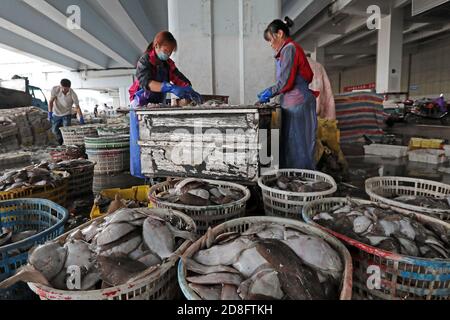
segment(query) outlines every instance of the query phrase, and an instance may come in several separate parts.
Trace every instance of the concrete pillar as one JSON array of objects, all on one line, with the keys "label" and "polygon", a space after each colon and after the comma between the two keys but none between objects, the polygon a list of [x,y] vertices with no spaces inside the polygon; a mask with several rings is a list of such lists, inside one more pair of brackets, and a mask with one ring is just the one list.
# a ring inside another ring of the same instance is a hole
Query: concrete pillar
[{"label": "concrete pillar", "polygon": [[317,62],[325,66],[325,48],[321,47],[316,47],[312,53],[311,54],[311,58]]},{"label": "concrete pillar", "polygon": [[191,81],[195,89],[203,94],[229,95],[231,104],[252,104],[257,101],[256,94],[275,83],[275,68],[274,53],[263,37],[264,30],[271,21],[281,16],[281,0],[168,0],[169,20],[169,29],[178,40],[178,51],[173,57],[178,67]]},{"label": "concrete pillar", "polygon": [[378,93],[397,92],[401,91],[402,58],[403,54],[403,10],[401,9],[391,9],[391,14],[381,18],[381,27],[378,33],[377,70],[377,86],[376,88]]},{"label": "concrete pillar", "polygon": [[122,108],[127,108],[129,105],[130,104],[129,99],[129,91],[128,93],[129,88],[127,87],[120,87],[119,90],[119,106]]}]

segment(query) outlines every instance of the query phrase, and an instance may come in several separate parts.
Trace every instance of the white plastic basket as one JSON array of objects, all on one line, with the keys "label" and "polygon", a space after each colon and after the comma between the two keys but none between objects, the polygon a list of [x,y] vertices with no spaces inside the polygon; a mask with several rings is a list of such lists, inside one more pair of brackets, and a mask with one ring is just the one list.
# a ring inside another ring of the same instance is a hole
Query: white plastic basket
[{"label": "white plastic basket", "polygon": [[365,185],[366,192],[372,200],[381,203],[398,208],[412,211],[421,214],[427,215],[446,221],[450,221],[450,210],[433,209],[407,204],[393,200],[392,197],[408,195],[409,196],[423,196],[439,198],[444,198],[450,196],[450,185],[438,182],[427,180],[404,177],[376,177],[366,180]]},{"label": "white plastic basket", "polygon": [[[320,199],[333,194],[337,191],[337,185],[334,179],[328,175],[317,171],[294,169],[282,169],[284,170],[271,171],[262,176],[258,181],[258,183],[262,190],[264,206],[266,215],[271,216],[275,216],[300,220],[301,218],[301,211],[304,205],[314,200]],[[268,182],[276,178],[281,175],[291,177],[299,177],[318,182],[323,181],[331,184],[332,188],[326,191],[306,193],[298,193],[280,190],[269,187],[265,184]]]},{"label": "white plastic basket", "polygon": [[[274,217],[247,217],[233,220],[222,224],[216,227],[212,230],[212,235],[215,239],[219,235],[231,232],[244,232],[249,229],[252,225],[262,223],[273,223],[294,229],[308,235],[312,235],[320,238],[326,241],[331,247],[337,251],[343,263],[344,267],[340,290],[340,300],[351,300],[352,296],[352,275],[353,271],[351,255],[343,243],[336,238],[316,227],[294,220]],[[202,300],[189,286],[186,279],[188,273],[181,259],[178,268],[178,279],[182,292],[188,300]],[[205,249],[202,245],[206,246],[206,242],[204,236],[188,248],[182,256],[188,258],[194,256],[200,250]]]},{"label": "white plastic basket", "polygon": [[440,149],[419,149],[417,150],[409,151],[408,153],[409,161],[414,162],[418,162],[434,164],[439,164],[444,163],[447,159],[445,155],[445,151]]},{"label": "white plastic basket", "polygon": [[125,148],[121,149],[111,149],[107,150],[87,149],[86,152],[90,161],[96,162],[95,171],[93,172],[97,175],[106,174],[111,174],[124,172],[129,170],[130,166],[130,157],[129,148]]},{"label": "white plastic basket", "polygon": [[69,146],[75,145],[84,146],[84,137],[94,137],[98,136],[97,128],[105,126],[101,124],[96,124],[94,125],[83,125],[77,126],[61,127],[60,130],[64,141],[64,145]]},{"label": "white plastic basket", "polygon": [[[146,277],[136,281],[123,285],[105,289],[92,291],[70,291],[58,290],[38,284],[28,283],[29,288],[39,296],[41,300],[62,300],[66,301],[75,300],[171,300],[179,298],[180,294],[179,287],[176,279],[177,273],[175,266],[179,258],[190,245],[191,241],[185,241],[174,253],[171,257],[166,260],[160,267]],[[186,226],[192,231],[197,230],[193,220],[181,212],[170,210],[147,209],[141,208],[140,213],[144,210],[150,210],[152,214],[163,218],[169,216],[175,216],[183,221]],[[99,220],[103,220],[104,216],[91,221],[76,229],[82,229]],[[68,237],[74,230],[73,230],[56,239],[62,241]]]},{"label": "white plastic basket", "polygon": [[383,157],[394,158],[398,158],[407,157],[408,147],[404,146],[389,145],[383,144],[372,144],[370,145],[364,146],[366,156],[367,155],[374,155]]},{"label": "white plastic basket", "polygon": [[224,222],[244,216],[246,211],[246,204],[251,195],[249,189],[238,184],[222,181],[202,180],[212,185],[227,189],[233,189],[241,191],[245,196],[241,199],[227,204],[201,207],[170,203],[159,200],[155,195],[168,190],[174,187],[180,180],[167,181],[153,186],[149,191],[149,199],[156,207],[163,208],[169,208],[179,210],[192,218],[196,224],[198,234],[202,235],[206,233],[209,227],[214,227]]}]

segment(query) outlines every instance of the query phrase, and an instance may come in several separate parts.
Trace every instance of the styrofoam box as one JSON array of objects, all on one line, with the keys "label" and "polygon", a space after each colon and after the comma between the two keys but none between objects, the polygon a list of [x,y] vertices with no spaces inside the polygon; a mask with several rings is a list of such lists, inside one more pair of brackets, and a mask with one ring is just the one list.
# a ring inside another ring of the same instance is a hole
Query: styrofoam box
[{"label": "styrofoam box", "polygon": [[364,147],[366,156],[367,155],[375,155],[384,157],[397,158],[407,157],[408,148],[407,146],[387,145],[388,144],[373,144],[365,146]]},{"label": "styrofoam box", "polygon": [[420,150],[409,151],[408,153],[409,161],[415,162],[419,162],[435,164],[439,164],[444,163],[447,159],[446,155],[444,150],[436,149],[418,149]]}]

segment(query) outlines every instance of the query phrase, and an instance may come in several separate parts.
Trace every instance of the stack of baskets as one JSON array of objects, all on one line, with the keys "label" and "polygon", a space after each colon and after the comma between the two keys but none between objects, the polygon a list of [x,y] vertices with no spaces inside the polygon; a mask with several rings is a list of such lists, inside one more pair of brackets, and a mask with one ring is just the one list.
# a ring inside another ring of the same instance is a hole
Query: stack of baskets
[{"label": "stack of baskets", "polygon": [[[349,205],[349,200],[345,198],[327,198],[314,201],[303,208],[303,217],[306,222],[314,226],[321,228],[335,236],[346,244],[351,252],[354,266],[354,272],[353,281],[355,298],[361,299],[390,300],[450,300],[450,261],[442,259],[431,259],[412,257],[382,250],[350,238],[321,226],[314,222],[313,218],[316,214],[327,211],[337,205]],[[437,225],[450,233],[450,225],[440,220],[408,211],[391,208],[395,211],[408,216],[416,216],[417,220]],[[369,201],[352,199],[363,205],[375,203]]]},{"label": "stack of baskets", "polygon": [[450,223],[450,210],[446,210],[429,208],[408,204],[393,200],[392,198],[399,196],[424,196],[438,198],[446,198],[450,196],[450,185],[438,182],[427,180],[405,177],[376,177],[367,180],[365,184],[366,192],[370,197],[372,201],[374,201],[391,206],[396,208],[427,215]]},{"label": "stack of baskets", "polygon": [[80,146],[84,146],[84,137],[97,137],[98,135],[97,129],[105,125],[100,124],[94,124],[92,125],[72,126],[68,127],[64,127],[60,128],[64,141],[64,145],[71,146],[75,145]]},{"label": "stack of baskets", "polygon": [[[265,212],[267,216],[271,216],[294,219],[298,220],[301,219],[301,213],[303,206],[314,200],[323,198],[334,194],[337,190],[337,185],[334,179],[329,175],[319,172],[307,170],[291,169],[285,169],[269,172],[260,178],[258,183],[262,190]],[[297,177],[319,182],[327,182],[332,185],[331,189],[326,191],[318,192],[300,193],[280,190],[267,186],[268,182],[278,178],[280,175],[290,177]]]},{"label": "stack of baskets", "polygon": [[[36,235],[16,243],[0,247],[0,282],[13,275],[19,268],[27,263],[28,257],[28,250],[37,244],[41,244],[54,239],[63,233],[64,229],[64,225],[69,216],[68,211],[64,208],[50,201],[41,199],[19,199],[0,202],[0,228],[6,228],[10,229],[15,233],[30,230],[35,230],[39,232]],[[17,292],[13,292],[17,287],[6,290],[0,290],[0,296],[12,294],[12,298],[17,298]]]},{"label": "stack of baskets", "polygon": [[86,152],[90,161],[96,162],[95,171],[96,176],[97,175],[121,173],[129,170],[130,166],[130,139],[129,135],[122,135],[118,136],[87,137],[86,136],[85,141]]},{"label": "stack of baskets", "polygon": [[152,187],[149,192],[149,197],[150,203],[159,208],[168,208],[181,211],[193,219],[197,227],[197,233],[201,235],[205,234],[209,227],[214,227],[227,221],[245,216],[246,210],[246,204],[251,195],[249,189],[238,184],[222,181],[202,180],[208,183],[215,186],[227,189],[232,189],[241,191],[244,195],[242,199],[227,204],[201,207],[197,206],[191,206],[175,203],[165,202],[157,198],[156,195],[173,188],[181,180],[174,180],[158,184]]}]

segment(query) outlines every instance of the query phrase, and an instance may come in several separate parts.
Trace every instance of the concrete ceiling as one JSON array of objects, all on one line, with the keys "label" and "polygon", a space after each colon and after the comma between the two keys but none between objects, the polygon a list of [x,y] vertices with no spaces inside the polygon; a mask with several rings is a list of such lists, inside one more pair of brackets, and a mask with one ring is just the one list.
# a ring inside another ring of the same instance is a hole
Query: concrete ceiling
[{"label": "concrete ceiling", "polygon": [[[168,29],[168,0],[0,0],[0,47],[22,51],[27,54],[71,70],[134,68],[137,60],[158,30]],[[375,60],[377,39],[377,31],[371,31],[366,26],[368,6],[376,4],[381,8],[383,14],[389,13],[391,6],[401,8],[405,11],[405,45],[411,47],[427,39],[450,33],[450,3],[421,15],[412,17],[411,0],[282,0],[282,17],[288,16],[295,21],[293,35],[305,49],[313,51],[315,47],[324,48],[327,68],[346,68],[354,65],[371,63]],[[75,4],[80,10],[81,30],[70,30],[67,26],[68,17],[67,9]]]},{"label": "concrete ceiling", "polygon": [[437,37],[450,36],[450,1],[418,16],[412,16],[412,9],[411,0],[332,0],[319,12],[320,7],[316,7],[316,14],[307,18],[308,22],[303,21],[301,27],[294,36],[307,51],[314,51],[316,47],[324,49],[326,69],[343,69],[357,65],[365,65],[374,63],[376,59],[378,34],[377,30],[370,30],[367,26],[367,20],[369,16],[367,9],[371,4],[380,6],[382,16],[388,14],[392,8],[401,8],[404,12],[404,44],[405,51],[414,50],[426,41]]}]

